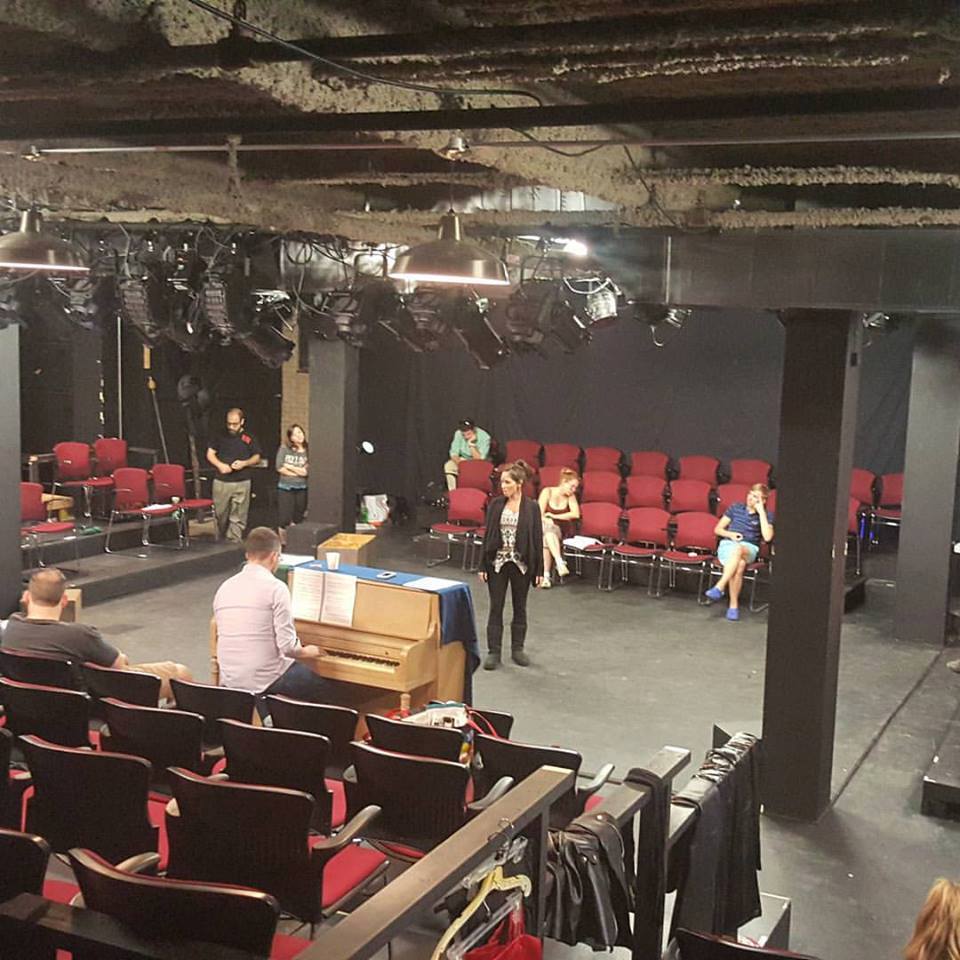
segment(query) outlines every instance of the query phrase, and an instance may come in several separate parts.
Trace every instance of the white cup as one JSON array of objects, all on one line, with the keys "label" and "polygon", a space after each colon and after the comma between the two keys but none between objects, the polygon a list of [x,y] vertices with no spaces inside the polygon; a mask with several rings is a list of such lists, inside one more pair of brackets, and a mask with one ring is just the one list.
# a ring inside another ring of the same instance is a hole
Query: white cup
[{"label": "white cup", "polygon": [[328,552],[326,555],[326,563],[327,569],[333,571],[338,570],[340,563],[340,556],[339,552]]}]

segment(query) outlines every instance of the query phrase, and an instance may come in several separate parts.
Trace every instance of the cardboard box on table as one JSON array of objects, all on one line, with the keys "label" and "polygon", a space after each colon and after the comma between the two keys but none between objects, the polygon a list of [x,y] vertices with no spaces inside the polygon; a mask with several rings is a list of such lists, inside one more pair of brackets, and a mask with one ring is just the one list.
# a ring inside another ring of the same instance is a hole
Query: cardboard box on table
[{"label": "cardboard box on table", "polygon": [[323,560],[329,552],[335,552],[339,554],[341,564],[370,567],[374,566],[376,547],[376,535],[340,533],[318,545],[317,550],[317,559]]},{"label": "cardboard box on table", "polygon": [[[338,691],[337,703],[365,712],[381,713],[399,707],[404,694],[409,695],[411,708],[415,709],[433,700],[462,701],[466,652],[462,643],[441,644],[440,607],[437,594],[375,581],[358,580],[352,627],[340,627],[299,619],[295,621],[298,635],[303,645],[314,644],[327,651],[334,649],[358,656],[356,660],[334,656],[322,656],[311,665],[322,676],[349,684]],[[219,670],[216,658],[216,625],[212,619],[210,642],[212,681],[219,682]],[[404,668],[393,673],[380,669],[360,657],[401,661]]]}]

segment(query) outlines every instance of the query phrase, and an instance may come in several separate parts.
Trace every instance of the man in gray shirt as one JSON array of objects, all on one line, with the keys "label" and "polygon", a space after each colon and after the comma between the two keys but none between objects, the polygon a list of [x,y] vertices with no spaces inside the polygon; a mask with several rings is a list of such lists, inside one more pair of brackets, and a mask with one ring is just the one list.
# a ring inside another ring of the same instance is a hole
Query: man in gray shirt
[{"label": "man in gray shirt", "polygon": [[170,679],[192,680],[192,675],[185,665],[169,661],[131,665],[127,656],[105,641],[95,627],[86,624],[62,622],[61,613],[67,602],[64,575],[57,568],[46,568],[33,574],[23,598],[26,614],[12,614],[2,635],[2,646],[9,649],[31,653],[49,654],[80,663],[89,662],[102,666],[153,674],[161,678],[160,698],[171,699]]}]

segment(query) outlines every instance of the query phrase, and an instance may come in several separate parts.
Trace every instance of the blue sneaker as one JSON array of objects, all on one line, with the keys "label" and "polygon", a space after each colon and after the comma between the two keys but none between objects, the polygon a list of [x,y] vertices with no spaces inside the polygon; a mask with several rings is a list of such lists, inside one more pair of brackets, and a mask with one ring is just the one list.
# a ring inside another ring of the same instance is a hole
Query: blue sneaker
[{"label": "blue sneaker", "polygon": [[712,601],[717,601],[721,600],[723,596],[723,592],[716,587],[712,587],[705,591],[705,596]]},{"label": "blue sneaker", "polygon": [[740,613],[738,608],[728,608],[726,615],[726,619],[730,621],[738,621],[740,617]]}]

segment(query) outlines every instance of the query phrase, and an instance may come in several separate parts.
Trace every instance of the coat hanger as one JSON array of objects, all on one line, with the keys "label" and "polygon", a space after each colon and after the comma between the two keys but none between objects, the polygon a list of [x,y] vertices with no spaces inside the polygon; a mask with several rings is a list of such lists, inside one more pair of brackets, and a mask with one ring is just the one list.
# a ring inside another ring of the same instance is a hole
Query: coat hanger
[{"label": "coat hanger", "polygon": [[531,880],[526,875],[504,876],[502,866],[497,865],[483,880],[477,893],[461,913],[451,924],[444,933],[433,952],[430,960],[440,960],[457,934],[474,914],[482,907],[488,895],[495,890],[502,891],[521,890],[524,896],[529,896],[532,890]]}]

